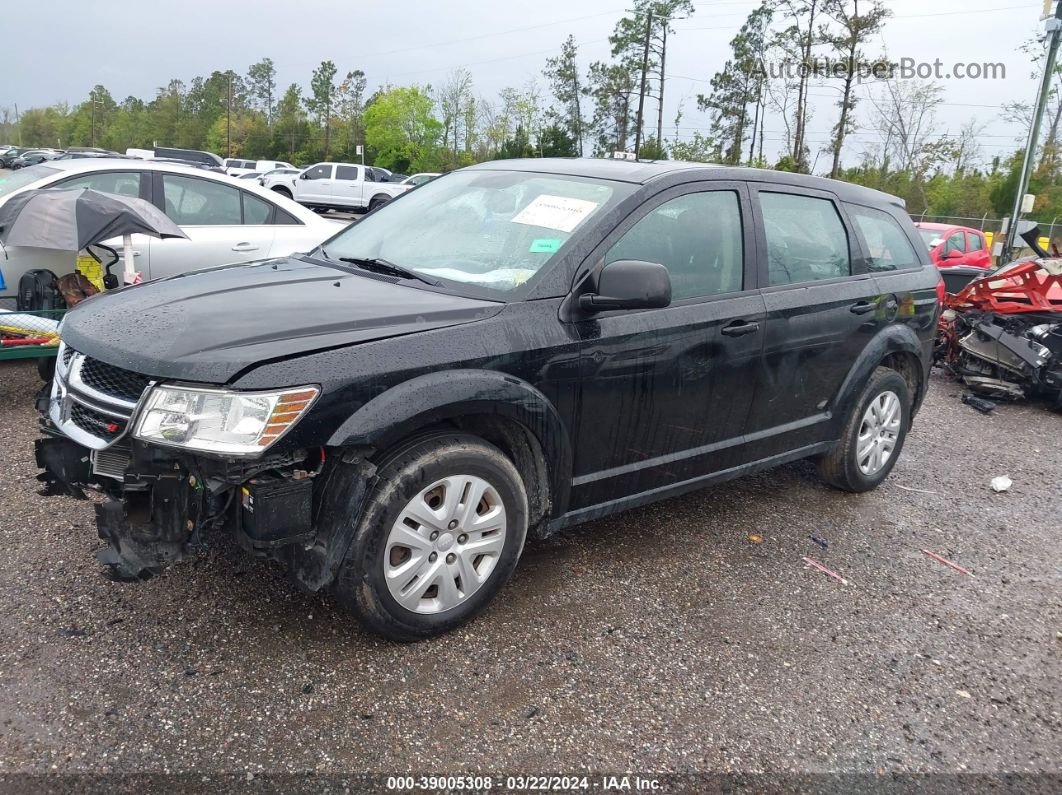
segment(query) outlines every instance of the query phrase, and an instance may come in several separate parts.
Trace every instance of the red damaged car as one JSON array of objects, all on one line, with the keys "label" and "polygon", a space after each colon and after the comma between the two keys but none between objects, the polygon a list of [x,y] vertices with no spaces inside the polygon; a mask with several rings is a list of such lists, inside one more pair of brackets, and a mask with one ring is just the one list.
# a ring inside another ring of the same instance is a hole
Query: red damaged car
[{"label": "red damaged car", "polygon": [[984,233],[972,228],[945,224],[922,222],[915,225],[924,241],[929,248],[931,260],[939,267],[961,265],[966,265],[983,268],[992,267],[992,255],[986,244]]},{"label": "red damaged car", "polygon": [[1037,256],[1018,260],[970,282],[956,293],[947,294],[939,321],[938,344],[935,359],[975,392],[996,399],[1018,399],[1038,394],[1054,398],[1056,407],[1062,410],[1062,259]]}]

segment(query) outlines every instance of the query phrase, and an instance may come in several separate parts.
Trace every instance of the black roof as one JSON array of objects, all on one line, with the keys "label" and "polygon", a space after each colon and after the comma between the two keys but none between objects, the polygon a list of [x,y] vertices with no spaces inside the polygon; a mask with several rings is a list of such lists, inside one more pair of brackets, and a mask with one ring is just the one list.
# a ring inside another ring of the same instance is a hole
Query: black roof
[{"label": "black roof", "polygon": [[904,207],[903,200],[883,192],[838,180],[774,170],[681,161],[634,161],[606,158],[527,158],[489,161],[468,167],[474,170],[509,170],[613,180],[639,184],[645,184],[668,177],[674,182],[701,180],[732,180],[762,182],[829,191],[843,200],[874,204],[886,203]]}]

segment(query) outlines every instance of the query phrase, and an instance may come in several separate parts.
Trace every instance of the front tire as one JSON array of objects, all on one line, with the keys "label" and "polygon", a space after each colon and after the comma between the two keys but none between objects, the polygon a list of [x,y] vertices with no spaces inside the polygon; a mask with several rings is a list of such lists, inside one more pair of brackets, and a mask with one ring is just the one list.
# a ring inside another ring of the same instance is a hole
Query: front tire
[{"label": "front tire", "polygon": [[288,189],[281,187],[275,187],[271,189],[284,197],[291,199],[293,194]]},{"label": "front tire", "polygon": [[906,381],[898,372],[884,367],[875,370],[863,392],[847,417],[842,437],[835,447],[818,461],[819,475],[829,484],[841,490],[858,493],[869,491],[877,487],[891,472],[902,449],[910,426],[911,412],[911,395]]},{"label": "front tire", "polygon": [[368,629],[394,641],[411,642],[442,634],[468,621],[481,612],[511,577],[524,545],[528,518],[527,496],[521,476],[511,461],[496,447],[470,434],[446,433],[415,441],[380,463],[378,482],[356,522],[355,535],[333,588],[336,598],[359,617]]},{"label": "front tire", "polygon": [[370,202],[368,207],[368,211],[371,212],[375,210],[387,202],[389,198],[379,195],[372,198]]}]

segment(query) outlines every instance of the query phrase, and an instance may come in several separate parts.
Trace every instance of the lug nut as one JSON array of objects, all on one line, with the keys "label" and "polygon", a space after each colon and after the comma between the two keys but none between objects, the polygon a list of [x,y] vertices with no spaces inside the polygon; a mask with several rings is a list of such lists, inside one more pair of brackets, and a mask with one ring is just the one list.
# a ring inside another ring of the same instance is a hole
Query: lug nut
[{"label": "lug nut", "polygon": [[454,529],[458,526],[458,522],[457,520],[453,520],[449,522],[448,528],[450,529]]},{"label": "lug nut", "polygon": [[457,540],[459,544],[464,544],[468,541],[468,537],[466,534],[462,534],[458,536]]},{"label": "lug nut", "polygon": [[439,531],[433,531],[430,535],[430,540],[432,541],[436,541],[439,535]]},{"label": "lug nut", "polygon": [[447,555],[446,560],[447,563],[450,564],[454,563],[456,559],[456,555],[452,553],[451,553]]},{"label": "lug nut", "polygon": [[430,553],[430,554],[428,559],[430,563],[434,563],[437,559],[437,553],[434,552]]}]

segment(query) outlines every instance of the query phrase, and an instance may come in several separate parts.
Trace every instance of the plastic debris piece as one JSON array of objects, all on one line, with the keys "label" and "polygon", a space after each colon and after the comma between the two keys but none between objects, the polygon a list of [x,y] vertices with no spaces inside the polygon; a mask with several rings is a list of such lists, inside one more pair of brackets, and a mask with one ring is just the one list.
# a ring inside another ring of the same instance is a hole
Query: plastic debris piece
[{"label": "plastic debris piece", "polygon": [[756,534],[749,534],[747,537],[748,541],[755,544],[759,544],[763,542],[763,536]]},{"label": "plastic debris piece", "polygon": [[824,549],[829,549],[829,542],[824,539],[812,534],[808,536],[808,539],[819,546]]},{"label": "plastic debris piece", "polygon": [[990,485],[994,492],[1000,493],[1009,490],[1012,485],[1012,480],[1008,477],[1004,475],[993,478]]},{"label": "plastic debris piece", "polygon": [[912,492],[928,494],[934,495],[940,492],[935,491],[911,487],[905,486],[899,484],[895,484],[897,488],[907,491]]},{"label": "plastic debris piece", "polygon": [[821,571],[844,585],[848,585],[848,581],[842,576],[826,567],[822,564],[814,560],[804,556],[803,561],[809,565]]},{"label": "plastic debris piece", "polygon": [[988,414],[992,412],[996,406],[996,403],[990,400],[967,393],[964,393],[961,398],[961,402],[973,408],[983,414]]},{"label": "plastic debris piece", "polygon": [[923,553],[927,555],[941,563],[969,576],[973,576],[970,571],[959,565],[943,557],[938,554],[927,549],[922,549]]}]

